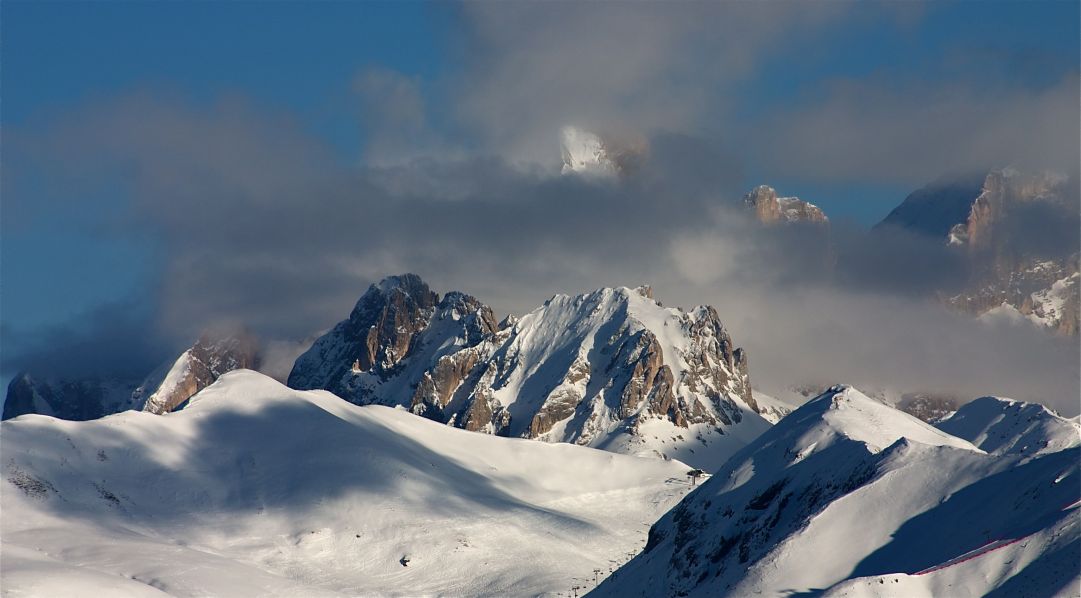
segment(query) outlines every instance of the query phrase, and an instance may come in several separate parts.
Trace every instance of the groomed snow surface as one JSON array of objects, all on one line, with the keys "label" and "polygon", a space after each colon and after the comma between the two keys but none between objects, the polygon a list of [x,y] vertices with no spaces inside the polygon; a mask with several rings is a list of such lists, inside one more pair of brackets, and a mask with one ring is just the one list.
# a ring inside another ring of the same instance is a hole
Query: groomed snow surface
[{"label": "groomed snow surface", "polygon": [[594,568],[605,575],[643,547],[648,526],[689,492],[686,466],[677,461],[638,458],[567,444],[552,444],[466,432],[383,406],[356,407],[324,391],[294,391],[260,374],[239,369],[196,396],[188,409],[162,416],[132,411],[88,422],[69,422],[41,416],[26,416],[3,422],[2,584],[4,596],[266,596],[373,595],[537,595],[593,586]]}]

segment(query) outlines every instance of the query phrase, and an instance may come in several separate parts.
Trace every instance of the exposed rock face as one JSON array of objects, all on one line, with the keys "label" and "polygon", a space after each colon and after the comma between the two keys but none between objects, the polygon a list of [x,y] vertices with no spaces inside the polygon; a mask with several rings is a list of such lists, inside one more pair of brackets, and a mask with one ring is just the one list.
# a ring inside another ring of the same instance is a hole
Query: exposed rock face
[{"label": "exposed rock face", "polygon": [[743,199],[744,203],[753,210],[757,219],[764,224],[772,224],[780,222],[792,223],[797,222],[828,223],[828,219],[820,208],[813,204],[802,200],[796,197],[778,197],[776,191],[771,187],[764,185],[760,185],[749,192]]},{"label": "exposed rock face", "polygon": [[940,298],[949,305],[966,312],[992,318],[1026,319],[1060,334],[1077,335],[1081,305],[1081,274],[1075,238],[1072,247],[1051,246],[1039,238],[1041,226],[1051,230],[1064,228],[1062,223],[1077,222],[1080,210],[1067,178],[1050,173],[1022,173],[1010,168],[991,171],[977,187],[968,179],[931,185],[911,195],[876,228],[901,227],[916,233],[936,235],[967,257],[970,272],[962,292],[943,294]]},{"label": "exposed rock face", "polygon": [[420,278],[412,274],[388,278],[371,287],[361,298],[348,318],[315,342],[311,349],[299,357],[288,379],[289,386],[300,389],[326,389],[357,404],[407,405],[416,391],[438,392],[437,384],[444,389],[453,381],[455,370],[466,367],[448,362],[439,367],[441,358],[478,344],[497,330],[497,324],[491,309],[466,294],[451,292],[441,299]]},{"label": "exposed rock face", "polygon": [[1003,228],[1003,221],[1009,217],[1012,209],[1022,204],[1033,202],[1065,204],[1065,188],[1066,178],[1050,173],[1024,174],[1011,169],[993,170],[986,176],[979,195],[972,202],[965,220],[951,227],[948,237],[950,245],[963,245],[970,251],[1003,253],[1014,249],[1005,245],[1010,239],[999,239],[1000,236],[1008,234]]},{"label": "exposed rock face", "polygon": [[[288,382],[296,388],[326,388],[355,403],[407,406],[413,413],[472,431],[579,444],[665,454],[665,448],[642,442],[642,426],[653,423],[676,430],[694,429],[697,436],[723,435],[725,429],[749,418],[760,419],[751,393],[746,354],[735,346],[712,307],[699,307],[689,312],[663,308],[650,297],[650,289],[603,289],[577,297],[558,295],[519,320],[496,323],[490,309],[466,294],[449,292],[441,301],[414,275],[391,278],[369,289],[351,316],[318,341],[298,360]],[[384,343],[398,343],[402,334],[410,337],[392,363],[365,361],[361,356],[381,352],[382,346],[368,344],[369,330],[394,313],[399,336],[383,335]]]},{"label": "exposed rock face", "polygon": [[257,369],[259,361],[258,345],[254,338],[244,332],[237,335],[219,339],[205,335],[180,356],[157,387],[147,398],[142,411],[158,414],[170,412],[181,406],[190,398],[228,372],[238,369]]},{"label": "exposed rock face", "polygon": [[326,389],[345,398],[349,393],[345,385],[352,380],[351,373],[365,372],[377,379],[385,379],[397,364],[411,352],[414,336],[429,326],[439,299],[417,275],[409,274],[400,276],[387,278],[378,285],[372,285],[357,303],[347,319],[336,325],[329,333],[318,339],[310,349],[298,358],[288,379],[289,386],[298,389]]}]

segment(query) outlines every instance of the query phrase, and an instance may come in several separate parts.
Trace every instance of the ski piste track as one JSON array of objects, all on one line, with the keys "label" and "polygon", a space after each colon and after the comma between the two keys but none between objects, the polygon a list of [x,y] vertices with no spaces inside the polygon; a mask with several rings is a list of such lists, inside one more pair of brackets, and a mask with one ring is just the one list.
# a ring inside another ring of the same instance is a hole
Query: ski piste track
[{"label": "ski piste track", "polygon": [[[993,540],[979,547],[939,564],[914,573],[913,575],[923,575],[942,570],[955,565],[969,561],[994,551],[1019,542],[1028,538],[1035,534],[1029,534],[1018,538]],[[1064,511],[1081,506],[1081,498],[1063,507],[1062,511]]]}]

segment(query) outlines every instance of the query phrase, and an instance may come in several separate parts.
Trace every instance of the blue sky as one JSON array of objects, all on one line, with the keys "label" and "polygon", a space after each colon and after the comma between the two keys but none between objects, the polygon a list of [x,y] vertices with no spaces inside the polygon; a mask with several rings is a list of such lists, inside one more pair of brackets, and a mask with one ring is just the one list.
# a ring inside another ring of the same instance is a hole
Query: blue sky
[{"label": "blue sky", "polygon": [[[423,138],[473,144],[472,120],[453,116],[459,106],[477,100],[461,90],[499,70],[502,54],[515,55],[515,37],[475,13],[478,7],[414,2],[245,2],[217,3],[95,2],[2,3],[2,127],[23,141],[41,139],[87,106],[144,91],[172,97],[195,112],[210,111],[224,98],[233,98],[296,122],[306,136],[329,149],[329,159],[347,167],[359,163],[375,135],[372,115],[364,115],[353,84],[358,74],[377,67],[397,74],[424,102]],[[961,87],[967,95],[1029,95],[1052,87],[1077,70],[1079,3],[1065,2],[911,3],[838,5],[824,23],[792,24],[780,35],[756,47],[750,69],[720,83],[704,80],[705,98],[724,100],[727,117],[702,124],[702,130],[721,136],[729,148],[740,148],[753,133],[797,109],[827,99],[834,89],[881,87],[898,98],[907,90]],[[53,185],[52,164],[28,164],[8,147],[2,159],[5,176],[3,246],[2,325],[29,337],[102,306],[156,296],[169,249],[141,231],[138,217],[126,215],[133,193],[122,166],[101,176],[115,179],[83,188],[76,183]],[[821,205],[833,219],[873,225],[927,176],[889,177],[875,174],[815,176],[786,162],[754,158],[743,165],[744,184],[768,183]],[[614,14],[621,4],[601,5]],[[478,47],[491,55],[475,57]],[[773,143],[786,144],[783,133]]]}]

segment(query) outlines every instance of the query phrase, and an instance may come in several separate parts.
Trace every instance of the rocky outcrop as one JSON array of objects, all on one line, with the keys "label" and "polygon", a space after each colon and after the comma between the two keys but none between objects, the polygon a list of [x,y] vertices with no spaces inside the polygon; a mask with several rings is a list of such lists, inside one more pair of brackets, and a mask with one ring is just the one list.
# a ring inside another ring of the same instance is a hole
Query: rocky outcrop
[{"label": "rocky outcrop", "polygon": [[220,338],[205,334],[176,360],[163,379],[146,399],[143,411],[158,414],[174,411],[201,390],[212,384],[225,373],[238,369],[256,369],[259,364],[259,346],[254,337],[244,331],[236,334]]},{"label": "rocky outcrop", "polygon": [[778,197],[776,192],[772,187],[761,185],[751,190],[743,199],[744,204],[753,211],[757,220],[764,224],[805,222],[814,223],[828,223],[828,219],[818,206],[795,197]]},{"label": "rocky outcrop", "polygon": [[[643,426],[661,425],[677,436],[693,428],[695,437],[723,435],[726,428],[757,416],[745,353],[736,347],[712,307],[700,307],[688,312],[663,307],[651,297],[651,289],[602,289],[579,296],[558,295],[522,318],[497,324],[490,309],[468,295],[454,292],[437,301],[416,277],[395,277],[372,287],[357,305],[362,307],[320,340],[297,361],[289,381],[294,387],[330,389],[353,403],[403,406],[418,415],[474,431],[559,442],[609,447],[619,438],[644,439]],[[390,368],[375,363],[366,368],[356,353],[373,351],[366,341],[371,327],[391,313],[409,316],[399,320],[401,334],[409,334],[412,341]],[[402,279],[410,281],[409,291],[398,291]],[[407,299],[417,293],[424,302]]]}]

